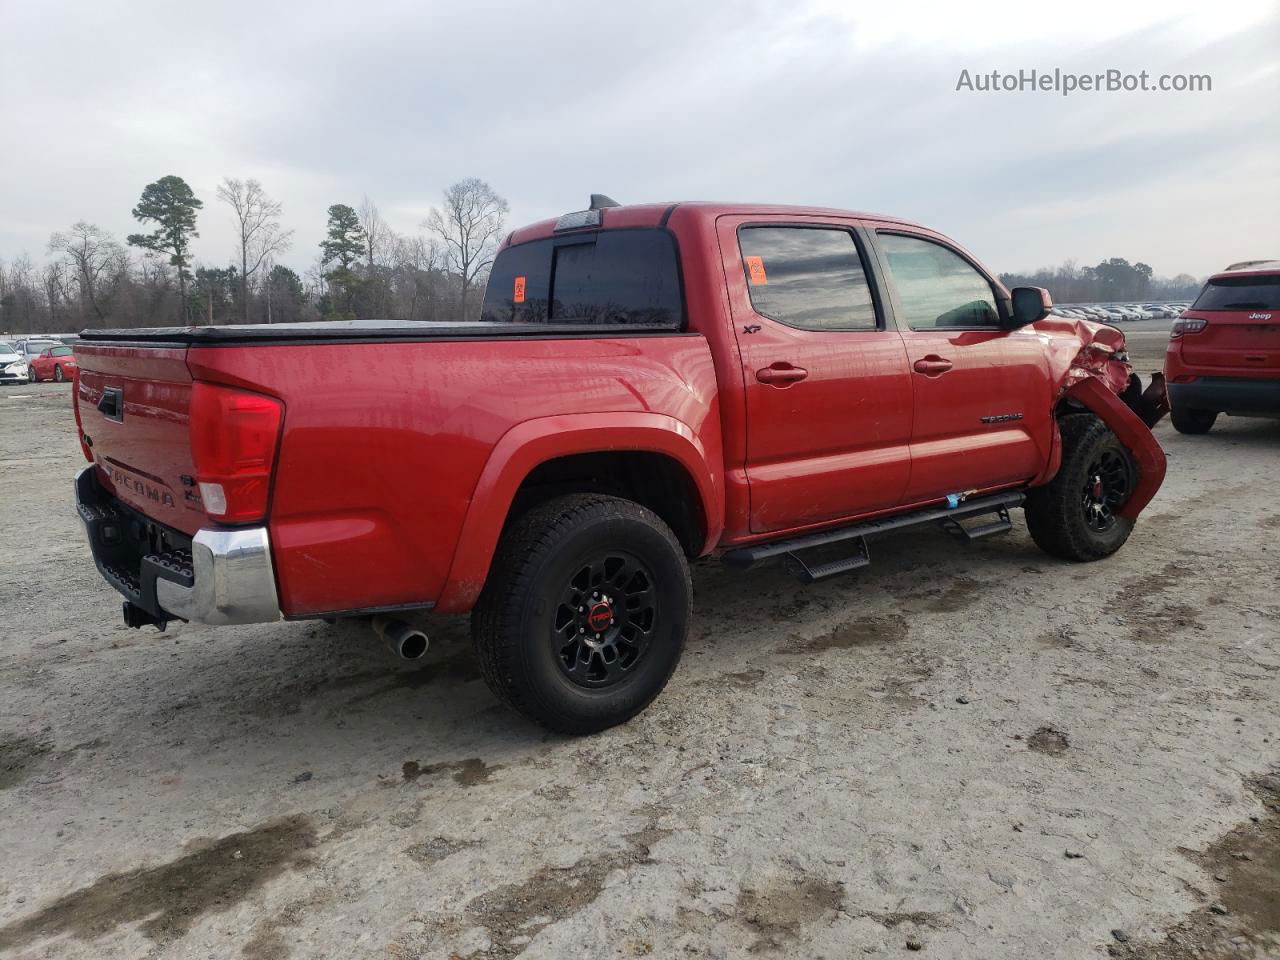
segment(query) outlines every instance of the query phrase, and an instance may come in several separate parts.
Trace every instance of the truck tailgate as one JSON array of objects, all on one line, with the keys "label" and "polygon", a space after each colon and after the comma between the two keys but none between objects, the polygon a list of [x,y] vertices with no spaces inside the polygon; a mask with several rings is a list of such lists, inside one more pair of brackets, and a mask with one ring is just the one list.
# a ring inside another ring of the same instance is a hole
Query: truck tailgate
[{"label": "truck tailgate", "polygon": [[80,370],[75,399],[82,429],[97,469],[99,484],[123,502],[160,523],[188,534],[194,534],[206,521],[206,514],[195,490],[188,415],[193,382],[186,363],[187,346],[119,346],[81,342],[75,348]]}]

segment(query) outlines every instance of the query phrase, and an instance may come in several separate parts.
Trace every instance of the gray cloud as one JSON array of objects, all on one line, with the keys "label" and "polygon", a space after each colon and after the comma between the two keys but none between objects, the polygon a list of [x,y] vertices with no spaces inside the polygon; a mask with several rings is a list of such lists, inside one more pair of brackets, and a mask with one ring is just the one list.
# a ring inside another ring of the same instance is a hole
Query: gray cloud
[{"label": "gray cloud", "polygon": [[[5,145],[0,150],[0,257],[42,252],[49,233],[83,217],[123,235],[137,228],[128,213],[145,183],[169,172],[183,175],[206,202],[196,254],[221,263],[232,250],[227,212],[213,200],[220,176],[258,177],[282,202],[298,243],[285,259],[301,268],[313,261],[328,204],[372,198],[398,231],[413,232],[446,183],[474,173],[511,199],[513,224],[581,207],[592,189],[626,200],[729,199],[810,203],[904,214],[949,232],[996,269],[1027,268],[1075,257],[1087,262],[1114,255],[1146,260],[1163,273],[1205,273],[1229,260],[1273,254],[1280,203],[1278,37],[1280,14],[1271,2],[1125,8],[1095,0],[1069,12],[1000,2],[986,16],[950,5],[862,10],[840,3],[431,4],[371,1],[356,7],[297,2],[202,5],[10,3],[0,8]],[[1081,73],[1108,69],[1210,73],[1215,89],[1208,94],[980,94],[954,91],[959,71],[1056,67]]]}]

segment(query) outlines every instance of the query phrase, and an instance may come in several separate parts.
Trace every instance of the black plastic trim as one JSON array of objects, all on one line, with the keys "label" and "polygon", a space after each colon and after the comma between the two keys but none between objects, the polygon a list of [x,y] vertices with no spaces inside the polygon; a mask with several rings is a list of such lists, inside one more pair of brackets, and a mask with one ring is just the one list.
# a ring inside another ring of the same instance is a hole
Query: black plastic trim
[{"label": "black plastic trim", "polygon": [[[355,334],[351,330],[327,332],[321,331],[299,332],[273,336],[248,332],[248,327],[172,328],[97,330],[93,339],[86,342],[123,347],[176,348],[187,347],[335,345],[387,342],[403,343],[591,339],[627,339],[635,337],[659,337],[702,336],[695,331],[645,325],[617,325],[588,327],[581,324],[482,324],[487,327],[517,327],[522,329],[428,334],[379,328]],[[222,330],[237,331],[225,335]]]},{"label": "black plastic trim", "polygon": [[301,621],[321,619],[342,619],[385,614],[423,612],[429,612],[435,607],[435,601],[423,601],[421,602],[346,609],[294,615],[287,615],[283,618],[288,621]]},{"label": "black plastic trim", "polygon": [[[195,583],[190,566],[191,537],[154,520],[128,506],[102,489],[96,478],[96,469],[90,467],[77,477],[77,508],[85,527],[95,565],[104,579],[130,602],[160,620],[178,619],[160,607],[156,594],[156,580],[165,579],[189,588]],[[174,549],[161,556],[147,551],[141,534],[153,529]]]}]

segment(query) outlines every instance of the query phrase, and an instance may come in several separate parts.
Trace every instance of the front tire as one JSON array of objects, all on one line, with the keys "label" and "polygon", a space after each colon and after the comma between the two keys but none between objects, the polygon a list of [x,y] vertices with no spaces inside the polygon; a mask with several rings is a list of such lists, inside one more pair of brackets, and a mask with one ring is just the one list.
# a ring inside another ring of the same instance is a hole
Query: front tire
[{"label": "front tire", "polygon": [[1028,492],[1025,508],[1027,525],[1033,539],[1040,548],[1053,556],[1072,561],[1095,561],[1114,554],[1128,540],[1134,521],[1116,514],[1131,497],[1139,473],[1128,451],[1109,428],[1093,414],[1073,414],[1063,418],[1060,424],[1063,453],[1060,468],[1051,482]]},{"label": "front tire", "polygon": [[1213,426],[1219,414],[1215,411],[1210,411],[1185,408],[1175,406],[1170,409],[1170,419],[1175,429],[1182,434],[1195,435],[1208,433]]},{"label": "front tire", "polygon": [[54,380],[59,383],[64,382],[64,375],[62,367],[59,365],[55,365],[54,372]]},{"label": "front tire", "polygon": [[560,733],[575,735],[594,733],[629,720],[647,707],[666,685],[680,658],[688,629],[692,594],[686,558],[672,531],[655,513],[633,502],[600,494],[562,496],[534,507],[513,522],[502,537],[484,589],[472,617],[473,645],[486,683],[500,699],[541,726]]}]

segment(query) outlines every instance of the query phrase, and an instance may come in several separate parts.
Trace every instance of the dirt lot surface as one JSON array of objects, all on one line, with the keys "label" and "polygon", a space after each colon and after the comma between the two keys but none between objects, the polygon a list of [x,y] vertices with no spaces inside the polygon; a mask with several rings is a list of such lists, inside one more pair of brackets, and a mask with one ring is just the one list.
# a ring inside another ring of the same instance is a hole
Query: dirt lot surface
[{"label": "dirt lot surface", "polygon": [[71,475],[82,464],[65,387],[0,388],[0,852],[0,956],[30,958],[538,958],[924,955],[951,958],[1255,958],[1280,956],[1280,423],[1226,418],[1206,438],[1157,429],[1170,457],[1170,478],[1119,556],[1092,566],[1067,565],[1037,552],[1020,521],[1011,535],[966,546],[932,531],[872,543],[873,566],[841,580],[803,588],[773,567],[735,575],[710,562],[697,566],[694,628],[685,658],[664,697],[633,723],[587,740],[548,736],[498,706],[472,668],[464,621],[429,621],[433,650],[419,665],[395,663],[363,624],[294,623],[218,629],[176,625],[164,634],[119,626],[119,600],[94,571],[71,505]]}]

